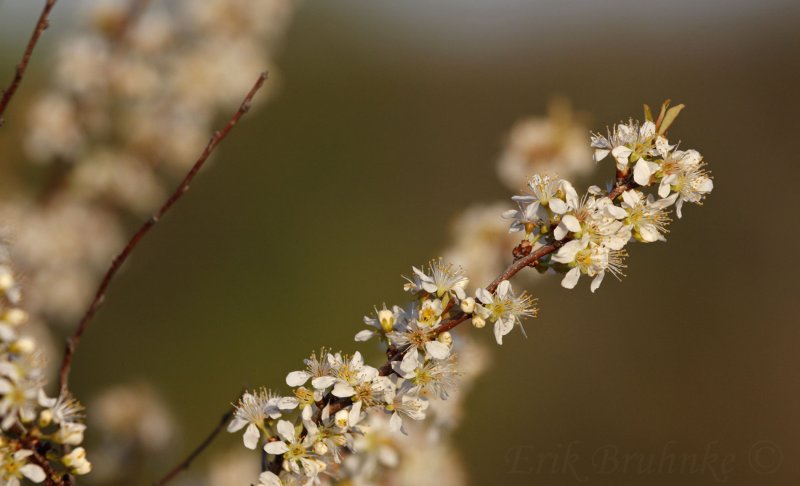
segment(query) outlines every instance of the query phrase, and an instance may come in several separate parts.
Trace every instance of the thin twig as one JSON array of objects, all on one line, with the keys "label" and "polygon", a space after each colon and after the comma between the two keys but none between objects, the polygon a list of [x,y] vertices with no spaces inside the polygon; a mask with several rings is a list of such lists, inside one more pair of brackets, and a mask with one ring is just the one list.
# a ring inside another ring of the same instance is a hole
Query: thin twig
[{"label": "thin twig", "polygon": [[204,440],[194,449],[190,453],[186,458],[171,469],[160,479],[153,484],[156,486],[162,486],[168,483],[181,473],[189,468],[194,460],[208,447],[231,420],[235,412],[235,407],[231,405],[231,408],[222,416],[217,424]]},{"label": "thin twig", "polygon": [[2,98],[0,98],[0,127],[3,123],[3,116],[11,100],[19,86],[27,69],[30,59],[42,33],[49,25],[49,15],[58,0],[47,0],[44,6],[36,25],[21,59],[16,67],[14,76],[9,86],[3,92]]},{"label": "thin twig", "polygon": [[60,370],[60,387],[63,394],[68,390],[68,379],[75,351],[92,318],[103,303],[109,285],[115,275],[142,239],[150,230],[188,190],[192,181],[216,147],[229,133],[245,113],[249,110],[252,100],[256,93],[263,85],[267,77],[267,73],[262,73],[246,96],[238,109],[222,130],[215,132],[202,153],[177,188],[161,207],[139,228],[121,252],[113,259],[100,284],[93,299],[73,334],[67,341],[65,351]]}]

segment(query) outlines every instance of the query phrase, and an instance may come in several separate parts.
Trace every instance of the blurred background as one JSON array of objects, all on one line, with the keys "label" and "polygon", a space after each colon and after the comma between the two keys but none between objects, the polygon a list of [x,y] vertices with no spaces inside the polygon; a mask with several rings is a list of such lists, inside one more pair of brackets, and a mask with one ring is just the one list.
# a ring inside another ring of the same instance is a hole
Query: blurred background
[{"label": "blurred background", "polygon": [[[730,1],[419,1],[342,0],[304,3],[296,10],[276,60],[273,99],[236,129],[185,198],[141,246],[113,286],[76,359],[72,385],[83,401],[115,383],[152,382],[175,418],[180,437],[164,456],[147,462],[142,485],[200,441],[245,384],[279,386],[309,351],[323,345],[350,351],[362,317],[376,305],[405,302],[401,276],[446,249],[453,220],[470,203],[506,199],[510,194],[496,176],[496,163],[513,123],[530,115],[544,115],[554,94],[568,97],[594,131],[641,113],[641,103],[659,104],[665,97],[687,105],[670,136],[703,153],[715,177],[715,190],[703,207],[687,207],[664,244],[632,246],[625,280],[607,280],[595,295],[583,283],[573,291],[562,289],[556,276],[539,279],[529,287],[539,300],[540,316],[526,325],[528,340],[515,333],[497,348],[488,331],[469,330],[491,346],[491,364],[470,395],[464,422],[456,436],[469,484],[694,484],[791,485],[800,481],[800,364],[796,274],[799,254],[797,133],[800,129],[800,4],[792,0]],[[0,136],[2,174],[16,167],[26,102],[48,82],[48,65],[63,35],[81,27],[71,1],[59,5]],[[7,80],[38,13],[38,2],[0,0],[0,80]],[[695,459],[697,467],[637,469],[639,463],[671,457]],[[605,162],[579,184],[603,183],[613,175],[612,163]],[[213,453],[239,446],[240,436],[227,435],[212,446]],[[376,360],[378,349],[360,347]]]}]

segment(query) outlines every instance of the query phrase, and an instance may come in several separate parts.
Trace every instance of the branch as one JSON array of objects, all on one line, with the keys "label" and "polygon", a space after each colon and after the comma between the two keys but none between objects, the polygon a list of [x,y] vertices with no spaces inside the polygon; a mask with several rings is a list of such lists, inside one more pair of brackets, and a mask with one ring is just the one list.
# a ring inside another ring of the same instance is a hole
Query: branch
[{"label": "branch", "polygon": [[[554,241],[521,258],[517,259],[511,264],[491,283],[485,289],[492,294],[502,281],[511,279],[524,268],[537,265],[540,259],[554,252],[563,246],[570,239],[566,238],[564,240]],[[470,315],[461,312],[458,315],[444,321],[435,329],[430,332],[434,335],[438,335],[454,328],[469,319]],[[391,354],[385,364],[379,368],[379,375],[388,377],[392,372],[392,362],[400,360],[410,348],[405,346]],[[331,393],[322,399],[329,407],[329,414],[333,414],[350,404],[350,399],[335,399]],[[318,422],[321,418],[321,407],[313,419]]]},{"label": "branch", "polygon": [[214,440],[221,431],[225,428],[232,418],[235,412],[235,407],[232,405],[226,413],[222,415],[218,423],[205,439],[182,461],[171,469],[160,479],[154,483],[154,486],[162,486],[168,483],[176,477],[183,471],[188,470],[192,463]]},{"label": "branch", "polygon": [[16,67],[14,76],[9,86],[3,92],[2,98],[0,98],[0,127],[3,123],[3,116],[11,100],[19,86],[27,69],[31,57],[40,37],[45,29],[49,27],[49,14],[54,7],[57,0],[47,0],[21,59]]},{"label": "branch", "polygon": [[223,141],[244,114],[248,112],[253,98],[258,90],[262,87],[267,77],[267,73],[262,73],[244,99],[239,108],[224,127],[219,131],[215,132],[202,153],[174,192],[156,212],[140,227],[120,253],[113,259],[100,284],[93,299],[72,336],[68,338],[60,370],[60,386],[62,393],[68,391],[68,379],[75,351],[82,337],[93,317],[104,301],[108,287],[115,275],[142,239],[152,228],[188,190],[194,178],[218,144]]}]

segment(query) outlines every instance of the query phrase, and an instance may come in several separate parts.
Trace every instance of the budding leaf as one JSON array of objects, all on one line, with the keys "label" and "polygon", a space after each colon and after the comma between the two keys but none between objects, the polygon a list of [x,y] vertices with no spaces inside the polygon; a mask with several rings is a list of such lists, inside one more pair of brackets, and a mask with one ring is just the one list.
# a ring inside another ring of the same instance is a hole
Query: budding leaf
[{"label": "budding leaf", "polygon": [[644,109],[644,113],[646,121],[648,121],[653,122],[654,120],[652,114],[651,108],[646,104],[643,105]]},{"label": "budding leaf", "polygon": [[674,121],[685,106],[686,105],[680,104],[668,109],[660,125],[658,125],[658,135],[664,135]]}]

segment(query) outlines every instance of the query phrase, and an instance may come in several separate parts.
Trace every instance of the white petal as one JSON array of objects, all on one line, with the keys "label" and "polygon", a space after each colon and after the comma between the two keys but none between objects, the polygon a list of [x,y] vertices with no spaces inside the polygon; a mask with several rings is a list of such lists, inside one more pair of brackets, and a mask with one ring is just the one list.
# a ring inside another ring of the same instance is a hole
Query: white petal
[{"label": "white petal", "polygon": [[358,424],[360,418],[362,405],[362,401],[359,400],[354,403],[349,414],[348,419],[348,424],[351,428]]},{"label": "white petal", "polygon": [[269,471],[265,471],[259,475],[259,486],[282,486],[282,483],[279,477],[273,473]]},{"label": "white petal", "polygon": [[644,242],[654,242],[658,240],[660,235],[656,228],[653,224],[647,223],[639,226],[638,231]]},{"label": "white petal", "polygon": [[450,348],[444,344],[438,341],[430,341],[425,344],[425,348],[429,355],[437,359],[445,359],[450,353]]},{"label": "white petal", "polygon": [[396,432],[401,431],[403,423],[402,418],[399,414],[395,411],[392,415],[389,422],[389,427],[391,431]]},{"label": "white petal", "polygon": [[591,292],[595,292],[595,291],[600,285],[604,277],[605,273],[606,272],[600,271],[594,278],[590,286],[590,288]]},{"label": "white petal", "polygon": [[247,427],[243,436],[243,443],[248,449],[255,450],[257,446],[258,442],[260,438],[260,433],[258,427],[254,424],[250,423]]},{"label": "white petal", "polygon": [[564,277],[561,282],[562,287],[569,289],[573,289],[577,283],[580,277],[580,271],[578,267],[574,267]]},{"label": "white petal", "polygon": [[288,442],[293,442],[295,439],[295,429],[294,425],[290,422],[286,420],[279,420],[276,428],[277,428],[278,433],[282,438]]},{"label": "white petal", "polygon": [[46,476],[45,472],[40,466],[32,464],[27,464],[20,468],[20,472],[27,478],[32,481],[36,483],[40,483],[45,480]]},{"label": "white petal", "polygon": [[553,234],[556,240],[561,240],[568,234],[568,230],[562,220],[559,224],[554,231]]},{"label": "white petal", "polygon": [[587,245],[581,240],[572,240],[561,247],[558,251],[552,258],[555,261],[561,263],[569,263],[575,260],[575,255]]},{"label": "white petal", "polygon": [[647,186],[650,182],[651,172],[649,164],[643,159],[640,159],[636,164],[634,168],[634,181],[638,184],[642,186]]},{"label": "white petal", "polygon": [[554,198],[549,201],[549,206],[552,211],[557,214],[563,214],[567,212],[568,208],[566,203],[560,199]]},{"label": "white petal", "polygon": [[502,340],[503,336],[509,333],[513,329],[514,323],[514,318],[508,318],[506,319],[499,319],[495,322],[494,327],[494,334],[498,345],[502,345]]},{"label": "white petal", "polygon": [[605,207],[608,214],[613,218],[618,220],[626,218],[628,215],[626,211],[622,208],[615,205],[611,204]]},{"label": "white petal", "polygon": [[287,385],[291,387],[295,387],[303,385],[309,379],[311,375],[307,372],[301,371],[294,371],[287,374],[286,381]]},{"label": "white petal", "polygon": [[579,221],[574,215],[570,214],[563,215],[562,222],[568,229],[573,232],[577,232],[581,230],[581,226]]},{"label": "white petal", "polygon": [[352,386],[344,382],[338,381],[332,390],[332,394],[337,397],[343,398],[348,397],[355,395],[355,391]]},{"label": "white petal", "polygon": [[699,192],[704,193],[710,193],[713,189],[713,180],[709,178],[704,178],[697,186],[698,193]]},{"label": "white petal", "polygon": [[286,443],[279,441],[275,441],[273,442],[269,442],[264,445],[264,449],[268,454],[279,455],[283,454],[289,450],[289,449]]},{"label": "white petal", "polygon": [[507,280],[503,280],[498,286],[496,294],[501,297],[501,298],[506,296],[511,289],[511,285],[509,281]]},{"label": "white petal", "polygon": [[299,404],[299,400],[294,397],[283,397],[278,400],[278,408],[282,410],[292,410],[296,408]]},{"label": "white petal", "polygon": [[354,338],[356,342],[363,342],[368,340],[374,336],[375,332],[371,330],[362,330],[356,334]]},{"label": "white petal", "polygon": [[227,431],[232,433],[237,431],[243,428],[247,423],[247,421],[239,417],[234,417],[229,423],[227,427]]},{"label": "white petal", "polygon": [[324,376],[320,377],[315,377],[312,381],[312,386],[316,389],[323,390],[331,386],[336,382],[336,378],[331,376]]},{"label": "white petal", "polygon": [[422,288],[427,292],[432,294],[437,292],[438,288],[435,284],[431,282],[427,282],[423,281],[421,284]]},{"label": "white petal", "polygon": [[480,288],[476,290],[476,296],[479,300],[485,304],[487,304],[493,302],[493,298],[491,294],[487,290],[483,288]]},{"label": "white petal", "polygon": [[607,149],[596,149],[594,152],[594,162],[598,162],[604,159],[611,152]]},{"label": "white petal", "polygon": [[628,163],[628,159],[632,152],[632,150],[627,147],[623,146],[619,146],[612,149],[612,154],[618,163],[625,167]]}]

